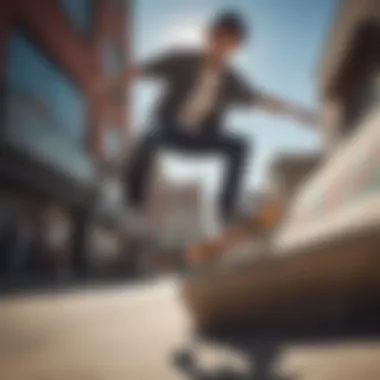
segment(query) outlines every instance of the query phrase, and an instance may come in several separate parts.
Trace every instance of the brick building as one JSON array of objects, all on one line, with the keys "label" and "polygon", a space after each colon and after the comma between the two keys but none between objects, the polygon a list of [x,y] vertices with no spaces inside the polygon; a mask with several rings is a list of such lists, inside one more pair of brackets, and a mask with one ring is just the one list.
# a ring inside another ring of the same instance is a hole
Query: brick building
[{"label": "brick building", "polygon": [[92,209],[101,168],[120,160],[120,153],[128,128],[126,105],[129,95],[126,90],[115,93],[100,95],[93,91],[93,83],[116,74],[126,63],[129,57],[130,0],[40,0],[36,1],[2,0],[0,7],[0,80],[2,85],[0,138],[1,148],[0,170],[1,194],[1,213],[11,218],[14,206],[19,209],[33,209],[37,216],[47,204],[55,203],[67,214],[72,225],[74,249],[73,263],[78,269],[84,266],[83,249],[85,222],[88,218],[88,211]]}]

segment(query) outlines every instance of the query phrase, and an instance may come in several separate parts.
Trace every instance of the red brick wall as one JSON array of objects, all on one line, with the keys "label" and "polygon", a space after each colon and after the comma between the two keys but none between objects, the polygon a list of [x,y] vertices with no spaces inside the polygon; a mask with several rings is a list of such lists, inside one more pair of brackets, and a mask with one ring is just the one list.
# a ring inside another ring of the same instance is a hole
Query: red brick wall
[{"label": "red brick wall", "polygon": [[[130,11],[131,5],[131,1],[126,0],[127,12],[124,13],[115,7],[115,2],[104,0],[99,0],[100,14],[100,19],[99,30],[97,36],[97,48],[100,55],[101,55],[102,43],[109,40],[118,45],[128,61],[130,50],[130,45],[127,39],[127,30],[128,20],[131,15]],[[104,115],[107,125],[117,127],[127,132],[129,128],[129,117],[127,117],[126,106],[125,102],[116,103],[111,101],[106,100],[105,113]]]}]

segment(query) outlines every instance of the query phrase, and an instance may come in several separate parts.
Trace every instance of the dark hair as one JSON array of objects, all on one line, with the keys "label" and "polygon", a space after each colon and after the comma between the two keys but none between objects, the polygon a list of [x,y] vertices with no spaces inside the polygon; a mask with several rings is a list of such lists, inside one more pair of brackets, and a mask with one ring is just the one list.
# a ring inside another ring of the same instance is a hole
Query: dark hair
[{"label": "dark hair", "polygon": [[247,27],[241,15],[235,12],[228,11],[230,12],[224,12],[218,15],[211,25],[211,31],[226,31],[230,32],[234,34],[239,38],[244,39],[247,37],[248,32]]}]

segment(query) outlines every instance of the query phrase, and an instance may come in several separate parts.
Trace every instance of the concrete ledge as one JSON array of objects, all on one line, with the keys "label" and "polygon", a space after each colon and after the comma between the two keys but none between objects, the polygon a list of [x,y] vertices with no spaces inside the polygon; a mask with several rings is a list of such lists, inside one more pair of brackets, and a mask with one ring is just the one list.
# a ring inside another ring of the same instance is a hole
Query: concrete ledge
[{"label": "concrete ledge", "polygon": [[316,321],[321,318],[337,315],[367,300],[380,299],[380,238],[378,230],[371,230],[325,242],[323,245],[310,246],[307,253],[299,251],[285,257],[268,257],[259,261],[248,263],[242,267],[228,268],[213,268],[189,277],[186,281],[183,290],[183,298],[199,329],[206,330],[244,324],[257,324],[270,322],[276,324],[309,320]]}]

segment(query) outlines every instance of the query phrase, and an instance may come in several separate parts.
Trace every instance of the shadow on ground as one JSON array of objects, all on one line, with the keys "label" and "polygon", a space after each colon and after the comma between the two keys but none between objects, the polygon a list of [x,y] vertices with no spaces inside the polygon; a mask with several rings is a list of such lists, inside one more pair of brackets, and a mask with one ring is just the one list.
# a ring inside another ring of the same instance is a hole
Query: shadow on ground
[{"label": "shadow on ground", "polygon": [[244,372],[235,370],[221,363],[218,368],[206,369],[199,364],[197,349],[182,348],[174,353],[174,366],[182,372],[188,380],[298,380],[293,377],[282,376],[277,367],[284,349],[293,346],[302,345],[315,346],[330,344],[348,344],[380,342],[380,314],[377,304],[353,311],[343,318],[331,319],[323,321],[319,320],[312,324],[299,324],[291,326],[266,325],[254,326],[239,326],[226,331],[216,331],[200,334],[196,339],[206,344],[215,344],[233,349],[249,359],[250,368]]}]

